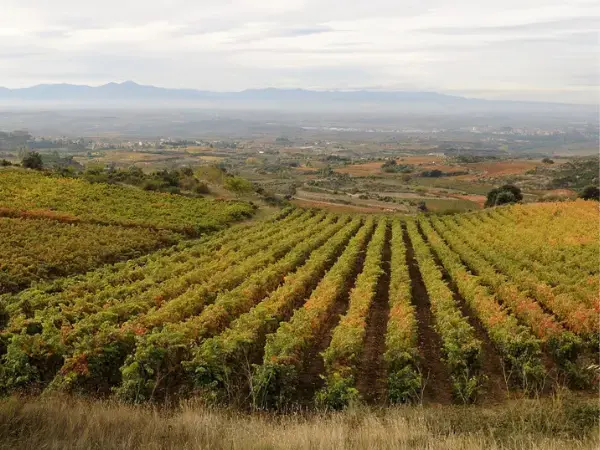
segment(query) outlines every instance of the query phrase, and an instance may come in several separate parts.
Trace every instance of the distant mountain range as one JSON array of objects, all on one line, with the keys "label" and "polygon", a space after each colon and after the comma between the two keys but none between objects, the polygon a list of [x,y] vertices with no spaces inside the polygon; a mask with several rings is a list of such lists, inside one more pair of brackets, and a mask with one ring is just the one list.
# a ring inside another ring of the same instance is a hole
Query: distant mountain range
[{"label": "distant mountain range", "polygon": [[374,108],[389,110],[400,110],[415,112],[469,112],[493,110],[500,111],[518,110],[522,112],[541,110],[548,112],[576,108],[586,108],[586,106],[551,103],[521,102],[474,99],[431,92],[405,91],[319,91],[300,89],[251,89],[238,92],[218,92],[190,89],[172,89],[138,84],[132,81],[128,81],[121,83],[110,83],[98,86],[63,84],[44,84],[26,88],[12,89],[0,87],[0,104],[29,105],[35,104],[79,106],[91,107],[96,106],[145,106],[224,107],[251,109],[257,108],[304,109],[333,109],[345,111],[352,105],[370,105]]},{"label": "distant mountain range", "polygon": [[218,92],[190,89],[172,89],[138,84],[132,81],[128,81],[121,83],[110,83],[96,87],[84,85],[62,84],[43,84],[25,88],[11,89],[0,87],[0,98],[5,99],[38,100],[98,100],[113,99],[117,100],[128,99],[216,100],[222,99],[259,100],[330,101],[373,102],[408,101],[428,101],[445,102],[468,101],[464,98],[431,92],[365,91],[316,91],[300,89],[278,89],[274,88],[258,89],[252,89],[236,92]]}]

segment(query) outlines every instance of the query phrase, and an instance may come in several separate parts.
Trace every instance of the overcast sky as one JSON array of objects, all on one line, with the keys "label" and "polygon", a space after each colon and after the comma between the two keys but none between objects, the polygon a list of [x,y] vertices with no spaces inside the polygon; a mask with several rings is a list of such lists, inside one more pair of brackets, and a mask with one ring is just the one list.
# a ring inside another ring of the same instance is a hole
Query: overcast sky
[{"label": "overcast sky", "polygon": [[485,98],[541,100],[586,103],[598,103],[600,2],[584,0],[283,0],[105,0],[92,2],[83,0],[2,0],[0,10],[0,87],[23,87],[41,83],[72,83],[96,85],[112,81],[132,80],[144,84],[223,91],[266,87],[328,89],[354,89],[427,90]]}]

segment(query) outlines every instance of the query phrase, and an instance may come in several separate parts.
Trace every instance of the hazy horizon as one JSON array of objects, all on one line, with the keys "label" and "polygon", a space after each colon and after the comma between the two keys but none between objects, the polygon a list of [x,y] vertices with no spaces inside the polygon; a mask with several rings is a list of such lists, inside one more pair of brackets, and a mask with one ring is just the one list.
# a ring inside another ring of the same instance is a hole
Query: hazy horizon
[{"label": "hazy horizon", "polygon": [[365,113],[364,107],[373,108],[372,112],[394,112],[402,114],[441,113],[457,114],[505,112],[520,113],[534,112],[547,114],[595,111],[595,104],[520,100],[509,100],[457,95],[431,91],[402,90],[335,89],[277,88],[268,86],[263,88],[249,88],[233,91],[220,91],[189,88],[168,88],[161,86],[141,84],[131,80],[120,82],[111,82],[93,85],[66,83],[45,83],[19,88],[11,88],[0,85],[0,107],[47,108],[105,109],[114,107],[131,109],[143,105],[152,109],[229,109],[309,111],[345,111],[351,114],[361,110]]},{"label": "hazy horizon", "polygon": [[374,0],[356,5],[338,0],[324,3],[313,0],[283,0],[279,2],[236,0],[226,3],[213,0],[198,3],[185,0],[143,2],[106,0],[100,7],[72,0],[59,0],[45,5],[29,0],[5,0],[0,18],[0,86],[11,88],[60,83],[94,85],[131,80],[143,85],[228,92],[270,87],[282,89],[420,91],[494,100],[539,101],[594,105],[598,103],[597,26],[600,16],[600,7],[590,0],[571,0],[558,4],[548,0],[506,1],[496,5],[464,0],[449,4],[435,0]]}]

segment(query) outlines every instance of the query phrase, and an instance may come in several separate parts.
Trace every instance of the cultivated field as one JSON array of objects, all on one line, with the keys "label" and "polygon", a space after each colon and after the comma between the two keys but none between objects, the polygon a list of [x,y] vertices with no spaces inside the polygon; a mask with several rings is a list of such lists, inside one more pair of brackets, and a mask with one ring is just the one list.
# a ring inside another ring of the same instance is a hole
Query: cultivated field
[{"label": "cultivated field", "polygon": [[170,230],[191,235],[197,235],[219,229],[234,221],[251,217],[255,209],[252,205],[244,202],[207,200],[200,198],[190,198],[183,196],[144,191],[137,188],[102,183],[92,184],[79,179],[54,177],[31,171],[10,170],[0,170],[0,216],[9,217],[46,217],[69,223],[85,222],[98,224],[128,226]]},{"label": "cultivated field", "polygon": [[[544,165],[540,159],[519,159],[495,160],[472,163],[456,163],[443,156],[434,155],[406,156],[395,160],[398,165],[406,165],[413,168],[415,172],[437,170],[448,173],[457,172],[469,172],[466,174],[456,175],[446,182],[458,181],[463,182],[494,180],[513,176],[522,175]],[[381,176],[393,177],[393,174],[387,173],[383,170],[383,162],[379,161],[350,165],[336,169],[336,172],[356,177]],[[557,165],[565,162],[558,160]]]},{"label": "cultivated field", "polygon": [[411,402],[434,404],[499,402],[511,397],[547,393],[561,385],[586,392],[597,382],[590,367],[598,358],[598,203],[577,201],[505,207],[462,215],[402,217],[348,215],[297,209],[251,224],[236,225],[217,234],[81,275],[64,278],[2,297],[0,391],[71,392],[113,397],[129,401],[170,400],[197,395],[208,401],[248,407],[279,409],[320,406],[336,409],[359,403],[378,405]]},{"label": "cultivated field", "polygon": [[183,236],[168,230],[154,230],[146,228],[129,228],[113,225],[101,225],[85,223],[67,223],[47,218],[20,218],[0,217],[0,293],[20,290],[35,282],[82,272],[104,264],[137,257],[154,250],[177,243]]}]

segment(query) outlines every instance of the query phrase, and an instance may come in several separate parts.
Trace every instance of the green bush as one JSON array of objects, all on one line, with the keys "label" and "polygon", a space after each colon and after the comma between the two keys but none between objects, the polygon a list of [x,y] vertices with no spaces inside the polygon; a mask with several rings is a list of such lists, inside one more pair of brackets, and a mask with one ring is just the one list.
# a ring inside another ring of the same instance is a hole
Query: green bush
[{"label": "green bush", "polygon": [[43,164],[41,156],[38,152],[29,152],[22,160],[22,165],[23,167],[37,170],[41,170],[43,168]]},{"label": "green bush", "polygon": [[600,200],[600,189],[596,186],[587,186],[582,192],[580,196],[580,198],[582,198],[586,200],[596,200],[596,201]]},{"label": "green bush", "polygon": [[253,192],[253,186],[251,182],[240,177],[235,176],[231,176],[226,178],[224,182],[224,186],[226,189],[239,195],[246,193]]},{"label": "green bush", "polygon": [[487,195],[487,199],[485,203],[485,207],[490,207],[519,202],[522,201],[523,197],[520,188],[513,185],[508,184],[502,186],[499,188],[492,189]]}]

